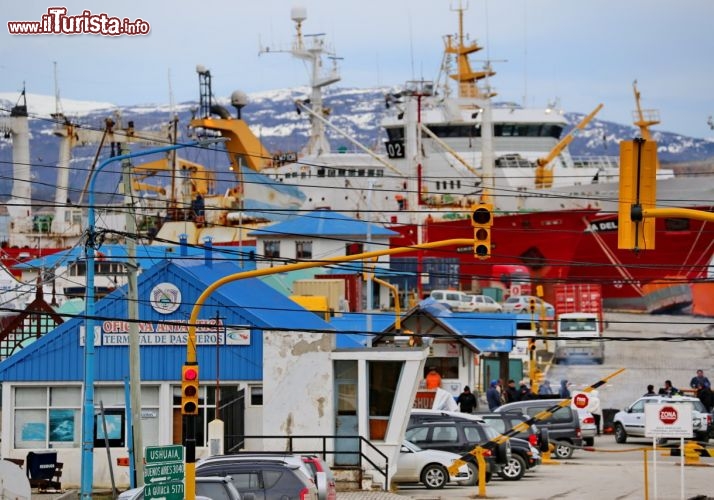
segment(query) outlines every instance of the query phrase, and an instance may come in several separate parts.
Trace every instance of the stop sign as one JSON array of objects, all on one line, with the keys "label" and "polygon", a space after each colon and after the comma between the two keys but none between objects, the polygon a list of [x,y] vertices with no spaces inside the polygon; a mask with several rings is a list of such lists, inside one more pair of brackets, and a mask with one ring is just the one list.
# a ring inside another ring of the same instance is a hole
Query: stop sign
[{"label": "stop sign", "polygon": [[676,422],[678,418],[678,413],[675,407],[669,406],[665,406],[660,409],[659,416],[660,421],[666,425],[670,425]]},{"label": "stop sign", "polygon": [[587,407],[589,403],[589,399],[586,393],[580,393],[576,395],[575,395],[573,399],[573,403],[576,408],[583,409]]}]

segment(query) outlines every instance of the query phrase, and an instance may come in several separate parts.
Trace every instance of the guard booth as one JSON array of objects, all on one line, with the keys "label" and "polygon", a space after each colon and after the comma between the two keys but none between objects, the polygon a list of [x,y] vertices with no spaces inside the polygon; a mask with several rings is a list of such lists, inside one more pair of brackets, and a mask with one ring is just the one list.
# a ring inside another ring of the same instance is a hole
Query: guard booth
[{"label": "guard booth", "polygon": [[52,489],[55,490],[61,490],[60,478],[61,478],[63,464],[57,462],[57,451],[44,451],[42,452],[29,452],[26,461],[26,473],[32,488],[37,488],[41,492]]}]

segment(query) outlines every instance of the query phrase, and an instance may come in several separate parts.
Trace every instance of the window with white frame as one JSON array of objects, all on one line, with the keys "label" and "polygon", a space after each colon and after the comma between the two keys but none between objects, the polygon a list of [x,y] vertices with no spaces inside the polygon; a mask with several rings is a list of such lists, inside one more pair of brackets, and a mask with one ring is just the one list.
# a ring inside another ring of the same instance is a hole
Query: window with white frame
[{"label": "window with white frame", "polygon": [[312,241],[296,241],[296,259],[312,259]]},{"label": "window with white frame", "polygon": [[280,258],[280,241],[276,240],[266,240],[264,243],[264,250],[265,258]]},{"label": "window with white frame", "polygon": [[80,386],[73,386],[55,387],[14,387],[14,448],[22,449],[33,448],[68,448],[79,447],[81,432],[81,404],[82,398]]}]

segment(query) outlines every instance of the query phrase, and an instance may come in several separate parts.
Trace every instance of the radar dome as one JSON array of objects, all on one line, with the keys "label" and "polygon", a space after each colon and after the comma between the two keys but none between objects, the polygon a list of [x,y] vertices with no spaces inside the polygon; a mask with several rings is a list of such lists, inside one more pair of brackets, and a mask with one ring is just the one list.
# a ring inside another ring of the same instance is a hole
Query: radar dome
[{"label": "radar dome", "polygon": [[246,93],[242,91],[236,90],[231,95],[231,105],[238,108],[243,107],[248,104],[248,97]]},{"label": "radar dome", "polygon": [[306,20],[307,16],[306,8],[301,6],[296,6],[291,9],[291,19],[295,22],[301,23]]}]

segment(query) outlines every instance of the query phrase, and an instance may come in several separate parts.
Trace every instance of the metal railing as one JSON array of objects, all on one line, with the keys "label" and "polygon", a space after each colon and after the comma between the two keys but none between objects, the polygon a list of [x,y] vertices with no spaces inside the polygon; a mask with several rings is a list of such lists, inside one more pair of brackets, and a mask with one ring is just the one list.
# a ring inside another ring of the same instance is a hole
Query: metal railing
[{"label": "metal railing", "polygon": [[[362,467],[365,462],[369,464],[373,470],[381,474],[384,478],[384,491],[388,490],[389,467],[389,460],[386,455],[367,439],[359,435],[292,435],[288,436],[282,435],[232,435],[224,437],[226,441],[232,440],[238,444],[230,450],[226,450],[226,454],[238,453],[245,450],[247,440],[284,440],[285,446],[278,449],[267,449],[263,446],[262,452],[276,452],[303,455],[310,454],[319,455],[327,462],[327,455],[358,455],[359,461],[358,466]],[[343,441],[356,440],[358,444],[357,450],[335,450],[335,444],[339,441]],[[299,440],[319,441],[320,445],[317,450],[313,446],[302,449],[295,444]],[[383,461],[383,466],[378,465],[375,461]]]}]

